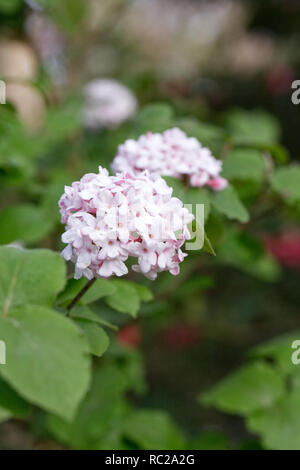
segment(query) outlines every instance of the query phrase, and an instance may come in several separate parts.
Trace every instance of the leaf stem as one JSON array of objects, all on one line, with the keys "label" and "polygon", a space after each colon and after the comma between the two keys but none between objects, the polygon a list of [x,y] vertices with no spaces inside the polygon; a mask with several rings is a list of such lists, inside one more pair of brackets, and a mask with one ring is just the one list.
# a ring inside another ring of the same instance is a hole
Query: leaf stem
[{"label": "leaf stem", "polygon": [[93,284],[96,280],[96,278],[94,278],[87,282],[87,283],[79,292],[69,304],[68,303],[67,310],[67,315],[69,315],[70,310],[73,308],[82,297]]}]

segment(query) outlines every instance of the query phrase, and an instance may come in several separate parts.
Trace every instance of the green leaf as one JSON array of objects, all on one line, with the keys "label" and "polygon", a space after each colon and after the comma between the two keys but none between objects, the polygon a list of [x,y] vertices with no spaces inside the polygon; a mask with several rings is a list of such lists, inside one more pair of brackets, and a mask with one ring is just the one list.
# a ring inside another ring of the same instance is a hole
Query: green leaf
[{"label": "green leaf", "polygon": [[211,405],[225,412],[243,414],[247,415],[260,408],[271,406],[284,392],[284,381],[282,375],[274,368],[263,362],[257,362],[245,366],[230,375],[224,379],[211,390],[202,395],[201,402],[207,405]]},{"label": "green leaf", "polygon": [[202,145],[206,145],[210,146],[214,145],[216,141],[221,141],[225,138],[225,133],[223,129],[214,125],[191,118],[182,118],[177,120],[175,124],[177,126],[187,133],[188,136],[197,138],[201,143]]},{"label": "green leaf", "polygon": [[280,128],[277,120],[269,113],[260,110],[248,111],[238,109],[230,112],[227,116],[227,123],[232,136],[233,142],[238,145],[249,145],[258,146],[278,143],[280,136]]},{"label": "green leaf", "polygon": [[100,449],[103,440],[113,428],[117,432],[121,432],[122,422],[127,411],[124,407],[122,399],[123,395],[128,389],[128,382],[124,373],[115,362],[114,364],[107,364],[95,370],[91,387],[85,398],[81,404],[73,422],[69,423],[55,416],[50,416],[48,424],[49,429],[52,434],[61,441],[76,449]]},{"label": "green leaf", "polygon": [[87,320],[92,322],[101,324],[101,319],[99,315],[95,313],[92,309],[84,305],[76,305],[71,309],[70,314],[71,317],[76,319]]},{"label": "green leaf", "polygon": [[300,201],[300,165],[292,165],[279,168],[271,175],[271,186],[274,190],[282,195],[292,202],[296,201]]},{"label": "green leaf", "polygon": [[[179,198],[185,204],[193,205],[191,207],[187,207],[190,212],[193,212],[194,216],[198,216],[195,209],[197,204],[204,204],[204,223],[208,218],[210,211],[210,204],[211,200],[209,194],[207,190],[203,188],[199,188],[185,187],[181,180],[172,177],[166,176],[164,178],[168,185],[173,188],[173,196]],[[201,221],[197,220],[197,226],[195,226],[195,221],[192,225],[196,231],[194,235],[201,239],[202,235],[204,239],[203,249],[213,255],[217,255],[216,254],[213,247],[204,229],[203,225],[201,225]]]},{"label": "green leaf", "polygon": [[33,159],[40,155],[45,150],[45,143],[37,135],[33,138],[28,132],[19,120],[17,115],[13,109],[7,105],[1,105],[0,110],[0,129],[1,135],[6,137],[0,140],[0,164],[5,168],[9,168],[11,167],[20,170],[25,176],[29,176],[33,173],[32,163]]},{"label": "green leaf", "polygon": [[124,420],[128,414],[129,405],[122,397],[111,394],[104,396],[100,387],[93,391],[94,396],[89,396],[80,409],[73,423],[69,423],[56,416],[51,416],[48,421],[48,430],[56,439],[74,449],[85,450],[100,450],[115,449],[119,450],[132,449],[124,443],[122,433],[122,425]]},{"label": "green leaf", "polygon": [[58,295],[57,300],[58,305],[65,306],[69,304],[82,289],[88,281],[83,277],[77,280],[73,278],[68,279],[64,290]]},{"label": "green leaf", "polygon": [[217,192],[211,196],[212,203],[217,210],[225,215],[230,219],[234,219],[244,223],[248,222],[249,218],[249,214],[247,210],[238,197],[234,189],[230,186],[221,191]]},{"label": "green leaf", "polygon": [[292,353],[296,350],[292,349],[292,344],[296,339],[300,338],[300,330],[296,330],[291,333],[286,334],[259,345],[250,351],[251,356],[258,357],[275,360],[277,365],[286,373],[298,373],[298,367],[294,365],[291,359]]},{"label": "green leaf", "polygon": [[192,208],[191,208],[190,212],[193,212],[195,216],[196,215],[195,208],[196,210],[196,205],[200,204],[199,205],[203,204],[204,206],[204,220],[205,222],[208,218],[210,211],[210,198],[209,194],[207,190],[203,188],[187,188],[185,192],[183,194],[183,199],[184,204],[192,204]]},{"label": "green leaf", "polygon": [[196,243],[199,239],[199,243],[203,241],[203,246],[199,245],[199,249],[203,249],[207,252],[214,256],[216,256],[216,254],[211,242],[207,235],[203,226],[201,222],[197,221],[197,225],[194,221],[192,225],[193,230],[190,230],[191,236],[191,241],[186,242],[186,246],[185,244],[186,249],[194,249],[190,247],[192,247],[195,239]]},{"label": "green leaf", "polygon": [[0,317],[0,325],[1,337],[6,342],[7,364],[0,367],[0,375],[24,398],[30,402],[69,420],[73,417],[80,402],[87,390],[89,384],[90,368],[88,353],[89,348],[84,336],[76,326],[69,320],[49,309],[41,306],[27,305],[20,308],[12,310],[7,317]]},{"label": "green leaf", "polygon": [[223,163],[223,167],[222,174],[225,178],[230,179],[249,179],[257,181],[261,181],[264,175],[265,169],[265,164],[262,153],[260,151],[253,149],[236,149],[226,155]]},{"label": "green leaf", "polygon": [[58,107],[50,108],[47,115],[45,127],[47,134],[47,138],[51,141],[55,142],[60,140],[65,139],[73,135],[80,127],[82,119],[81,112],[82,103],[80,98],[77,96],[73,97],[70,97],[62,104]]},{"label": "green leaf", "polygon": [[88,304],[94,302],[99,299],[106,296],[112,295],[116,292],[116,288],[112,281],[105,279],[97,279],[94,283],[83,296],[81,299],[81,303],[84,304]]},{"label": "green leaf", "polygon": [[1,227],[0,236],[0,244],[6,244],[15,241],[23,241],[30,244],[42,239],[49,233],[53,227],[52,221],[46,218],[41,209],[31,204],[18,204],[6,208],[0,211],[0,223]]},{"label": "green leaf", "polygon": [[66,268],[65,263],[60,255],[49,250],[42,249],[32,250],[25,250],[9,247],[0,247],[0,309],[2,313],[7,314],[11,308],[29,303],[33,304],[52,305],[58,292],[63,289],[65,282],[65,274]]},{"label": "green leaf", "polygon": [[185,188],[183,182],[177,178],[169,176],[162,176],[163,178],[169,186],[173,188],[172,196],[181,199],[182,195],[182,194],[185,190]]},{"label": "green leaf", "polygon": [[216,256],[216,253],[213,247],[211,242],[206,233],[204,233],[204,242],[203,249],[214,256]]},{"label": "green leaf", "polygon": [[260,149],[265,152],[269,152],[274,159],[276,161],[281,164],[284,164],[288,162],[290,157],[289,152],[286,148],[281,145],[277,143],[275,144],[264,145],[260,146]]},{"label": "green leaf", "polygon": [[204,204],[204,220],[207,220],[210,212],[210,199],[209,192],[204,188],[199,188],[185,187],[182,181],[178,179],[168,176],[163,177],[169,186],[173,188],[172,196],[178,198],[185,204],[191,204],[192,206],[190,209],[190,211],[195,213],[196,204]]},{"label": "green leaf", "polygon": [[[24,400],[5,382],[0,378],[0,409],[4,411],[5,410],[12,416],[19,418],[23,418],[27,416],[29,412],[29,404]],[[1,416],[1,412],[0,415]]]},{"label": "green leaf", "polygon": [[221,241],[218,248],[218,258],[224,262],[234,266],[266,282],[273,282],[278,280],[280,276],[280,268],[278,264],[269,254],[265,252],[261,240],[255,238],[247,233],[234,228],[227,228]]},{"label": "green leaf", "polygon": [[196,275],[191,276],[186,281],[181,284],[177,290],[174,295],[177,297],[181,298],[195,294],[199,294],[200,291],[208,289],[215,286],[214,279],[210,276]]},{"label": "green leaf", "polygon": [[124,425],[124,430],[125,436],[139,445],[142,449],[157,450],[176,450],[185,448],[185,440],[177,426],[172,420],[170,416],[165,412],[153,410],[138,410],[130,416]]},{"label": "green leaf", "polygon": [[91,354],[101,357],[107,349],[109,345],[109,340],[108,336],[104,330],[100,326],[93,322],[81,319],[76,319],[75,322],[82,330],[86,336],[90,346],[90,350]]},{"label": "green leaf", "polygon": [[134,282],[130,282],[130,285],[135,288],[136,291],[141,301],[146,302],[153,300],[154,297],[153,294],[149,288],[140,284]]},{"label": "green leaf", "polygon": [[71,317],[77,319],[87,320],[107,327],[113,330],[117,331],[118,327],[103,319],[90,308],[85,305],[76,305],[71,309],[70,314]]},{"label": "green leaf", "polygon": [[225,450],[229,449],[229,442],[227,436],[218,432],[211,432],[207,431],[202,433],[198,436],[193,439],[189,444],[188,449],[199,450]]},{"label": "green leaf", "polygon": [[134,317],[137,315],[140,305],[140,298],[134,286],[132,286],[130,282],[122,280],[114,280],[112,281],[117,290],[113,295],[105,297],[105,302],[112,308],[122,313],[127,313]]},{"label": "green leaf", "polygon": [[135,123],[135,133],[138,135],[146,133],[150,131],[153,132],[161,132],[173,126],[174,113],[172,108],[170,105],[163,103],[155,103],[144,107],[137,117]]},{"label": "green leaf", "polygon": [[281,272],[280,267],[277,261],[271,256],[268,253],[264,252],[259,258],[255,260],[254,264],[246,267],[245,271],[253,275],[262,280],[269,282],[277,282],[280,278]]},{"label": "green leaf", "polygon": [[261,435],[264,447],[271,449],[282,450],[300,450],[300,443],[299,439],[300,431],[300,395],[298,390],[288,393],[282,397],[272,406],[258,411],[249,417],[247,421],[247,426],[251,432],[257,433]]},{"label": "green leaf", "polygon": [[64,191],[64,186],[71,183],[69,174],[62,174],[59,179],[58,177],[44,188],[44,192],[41,199],[41,207],[43,211],[47,218],[53,219],[53,224],[59,223],[61,219],[60,213],[58,209],[58,202],[60,198]]},{"label": "green leaf", "polygon": [[131,390],[135,392],[136,395],[143,395],[147,391],[147,387],[145,375],[145,366],[144,361],[142,355],[138,350],[129,348],[123,349],[123,348],[118,349],[121,359],[122,357],[122,369],[125,374],[128,381],[128,385]]}]

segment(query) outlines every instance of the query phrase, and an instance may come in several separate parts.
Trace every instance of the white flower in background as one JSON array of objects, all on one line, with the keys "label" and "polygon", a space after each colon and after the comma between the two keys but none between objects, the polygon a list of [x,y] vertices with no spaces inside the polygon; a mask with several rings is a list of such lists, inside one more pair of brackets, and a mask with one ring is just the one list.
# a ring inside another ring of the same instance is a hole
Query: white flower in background
[{"label": "white flower in background", "polygon": [[184,132],[177,128],[165,130],[162,134],[149,132],[145,135],[140,136],[138,140],[129,139],[124,144],[119,146],[117,154],[112,164],[112,168],[114,172],[124,172],[128,171],[138,175],[145,170],[148,170],[151,175],[171,176],[180,179],[184,179],[188,178],[190,185],[199,187],[207,185],[216,190],[224,189],[227,185],[227,181],[220,176],[222,166],[222,162],[214,158],[209,149],[201,146],[200,142],[195,138],[187,136]]},{"label": "white flower in background", "polygon": [[75,278],[79,279],[82,275],[89,279],[95,278],[126,275],[128,270],[125,264],[128,257],[137,257],[137,264],[132,266],[133,271],[141,272],[150,279],[155,279],[158,272],[167,271],[175,275],[179,273],[179,265],[186,255],[181,249],[183,243],[191,237],[187,226],[194,218],[179,199],[172,197],[172,190],[161,177],[149,178],[146,172],[137,176],[127,173],[120,173],[115,176],[109,176],[107,170],[99,167],[99,174],[87,174],[79,181],[65,187],[65,191],[59,202],[62,223],[66,224],[66,230],[62,236],[62,241],[67,244],[62,253],[64,258],[75,263]]},{"label": "white flower in background", "polygon": [[87,128],[95,130],[101,128],[115,128],[135,114],[137,107],[137,102],[135,97],[129,89],[115,80],[109,79],[95,79],[87,84],[84,88],[85,105],[84,112],[84,122]]}]

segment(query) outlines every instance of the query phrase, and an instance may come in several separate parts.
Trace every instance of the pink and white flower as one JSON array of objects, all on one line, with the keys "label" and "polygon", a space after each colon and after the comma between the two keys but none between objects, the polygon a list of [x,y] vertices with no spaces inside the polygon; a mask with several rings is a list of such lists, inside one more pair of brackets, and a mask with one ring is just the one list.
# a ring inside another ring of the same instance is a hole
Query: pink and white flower
[{"label": "pink and white flower", "polygon": [[133,93],[126,87],[117,81],[112,79],[95,79],[85,85],[83,92],[85,100],[84,115],[84,123],[86,127],[92,130],[95,130],[103,128],[108,128],[110,129],[118,127],[120,124],[129,119],[134,115],[137,109],[137,101]]},{"label": "pink and white flower", "polygon": [[[145,135],[140,136],[138,140],[129,139],[123,144],[119,146],[117,154],[112,164],[112,168],[114,172],[133,172],[136,176],[147,170],[152,175],[171,176],[180,179],[188,179],[190,185],[198,187],[207,185],[216,190],[223,190],[227,185],[227,180],[221,177],[220,173],[222,169],[222,161],[216,159],[208,148],[203,147],[197,139],[192,137],[188,137],[183,131],[177,128],[165,130],[162,134],[149,132]],[[161,185],[158,179],[156,184]]]},{"label": "pink and white flower", "polygon": [[185,208],[180,200],[172,196],[172,190],[160,176],[150,177],[145,171],[137,176],[127,173],[121,173],[110,177],[106,169],[99,167],[99,174],[87,174],[78,182],[74,182],[71,187],[67,186],[59,202],[62,223],[66,224],[66,229],[62,236],[62,241],[67,244],[61,255],[66,259],[75,263],[75,278],[79,279],[82,275],[90,279],[95,278],[125,275],[129,271],[125,263],[129,257],[136,257],[137,263],[132,269],[143,274],[151,279],[155,279],[158,272],[169,271],[173,274],[179,274],[179,265],[186,255],[180,250],[186,239],[190,239],[190,233],[187,226],[193,219],[193,215]]}]

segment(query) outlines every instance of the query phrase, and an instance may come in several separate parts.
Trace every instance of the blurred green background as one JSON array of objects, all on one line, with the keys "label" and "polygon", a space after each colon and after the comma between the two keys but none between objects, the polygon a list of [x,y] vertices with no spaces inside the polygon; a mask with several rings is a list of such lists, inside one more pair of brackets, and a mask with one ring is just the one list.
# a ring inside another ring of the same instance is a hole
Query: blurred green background
[{"label": "blurred green background", "polygon": [[[242,214],[218,213],[218,203],[205,199],[209,216],[206,223],[206,231],[216,252],[215,257],[205,251],[190,253],[178,278],[162,273],[154,283],[142,280],[153,292],[153,300],[142,305],[137,321],[117,314],[101,300],[95,303],[94,310],[120,327],[105,357],[96,360],[93,387],[72,425],[33,409],[29,419],[0,419],[0,449],[34,448],[100,448],[127,449],[162,448],[213,449],[300,448],[300,393],[299,370],[290,361],[292,340],[299,338],[300,327],[299,306],[300,229],[299,125],[300,107],[292,103],[292,82],[300,78],[300,3],[296,0],[207,1],[197,0],[0,0],[0,77],[6,84],[7,104],[0,104],[0,244],[17,243],[24,247],[43,247],[58,251],[63,248],[60,238],[62,232],[57,203],[65,185],[79,179],[84,173],[97,171],[98,165],[109,167],[120,142],[150,130],[159,132],[176,125],[211,148],[215,156],[224,159],[224,171],[251,217],[247,223]],[[137,113],[118,125],[91,129],[84,125],[82,112],[85,108],[83,86],[95,78],[116,79],[133,91],[138,103]],[[102,395],[97,393],[97,383],[108,384]],[[135,413],[127,420],[128,408],[134,408]],[[131,280],[141,282],[136,274]]]}]

